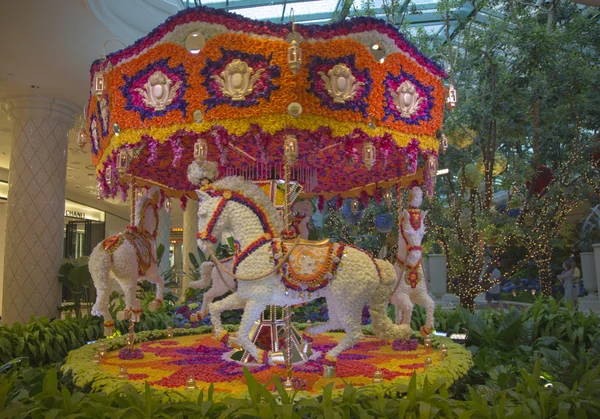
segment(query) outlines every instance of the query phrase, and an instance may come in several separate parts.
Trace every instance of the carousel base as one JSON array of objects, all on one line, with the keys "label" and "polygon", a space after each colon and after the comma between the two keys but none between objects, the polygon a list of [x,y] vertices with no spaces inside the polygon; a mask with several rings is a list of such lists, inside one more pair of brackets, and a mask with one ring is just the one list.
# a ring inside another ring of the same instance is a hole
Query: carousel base
[{"label": "carousel base", "polygon": [[[210,334],[177,337],[140,343],[135,346],[138,359],[124,359],[123,352],[113,350],[97,365],[87,362],[80,372],[75,368],[71,370],[76,382],[90,380],[90,368],[97,369],[99,383],[89,382],[95,390],[113,389],[127,381],[117,377],[125,366],[128,376],[128,381],[136,387],[143,388],[145,382],[167,394],[173,390],[185,395],[196,388],[190,389],[190,377],[199,390],[206,390],[212,383],[215,393],[226,395],[245,395],[247,390],[244,367],[262,384],[275,391],[273,380],[285,378],[285,365],[244,364],[230,359],[232,352],[231,348],[225,347]],[[418,385],[422,385],[426,373],[430,382],[439,377],[445,378],[450,383],[464,375],[472,365],[470,353],[463,347],[443,338],[433,338],[433,347],[446,343],[449,352],[445,358],[436,350],[427,348],[413,340],[410,348],[394,348],[391,341],[386,341],[373,337],[367,337],[352,348],[342,353],[337,360],[335,378],[324,378],[324,357],[343,337],[344,333],[326,333],[316,336],[313,345],[314,352],[308,361],[297,363],[293,369],[293,385],[308,397],[321,394],[324,386],[332,382],[335,389],[343,389],[346,383],[356,386],[372,385],[375,374],[383,379],[384,385],[407,383],[416,371]],[[91,357],[94,351],[84,347],[83,351]]]}]

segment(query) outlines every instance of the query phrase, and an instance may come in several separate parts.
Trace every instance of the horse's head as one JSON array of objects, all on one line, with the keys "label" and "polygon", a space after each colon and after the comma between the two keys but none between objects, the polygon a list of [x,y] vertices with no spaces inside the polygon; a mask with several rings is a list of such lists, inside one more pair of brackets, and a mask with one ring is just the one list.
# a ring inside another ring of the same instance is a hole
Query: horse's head
[{"label": "horse's head", "polygon": [[136,207],[136,212],[135,225],[140,228],[142,228],[149,232],[153,237],[157,234],[159,219],[158,210],[161,200],[160,188],[156,187],[152,187],[145,196],[138,200]]},{"label": "horse's head", "polygon": [[409,204],[410,207],[417,208],[422,204],[423,197],[423,193],[420,187],[416,186],[415,186],[410,189],[408,198]]},{"label": "horse's head", "polygon": [[203,190],[197,190],[198,199],[198,226],[197,243],[201,250],[206,253],[209,247],[213,249],[219,240],[224,229],[229,223],[229,211],[227,204],[227,192],[217,195],[211,193]]},{"label": "horse's head", "polygon": [[312,216],[314,212],[313,204],[309,201],[300,201],[295,203],[292,207],[293,211],[295,211],[297,215],[298,216],[303,218]]}]

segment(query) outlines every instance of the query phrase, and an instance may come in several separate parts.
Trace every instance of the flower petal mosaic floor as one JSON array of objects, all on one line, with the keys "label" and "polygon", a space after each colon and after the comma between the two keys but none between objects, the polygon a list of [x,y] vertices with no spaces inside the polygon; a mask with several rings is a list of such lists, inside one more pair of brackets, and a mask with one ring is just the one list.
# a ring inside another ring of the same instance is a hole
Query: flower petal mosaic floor
[{"label": "flower petal mosaic floor", "polygon": [[[187,378],[194,377],[199,388],[207,387],[213,382],[216,392],[238,394],[247,389],[241,364],[223,358],[232,349],[224,347],[211,335],[194,335],[147,342],[136,345],[144,354],[143,359],[123,360],[118,358],[118,351],[109,352],[99,368],[116,376],[121,365],[126,365],[131,381],[147,382],[153,387],[184,390]],[[303,364],[294,366],[295,383],[298,389],[311,393],[320,393],[325,385],[333,381],[336,388],[342,388],[345,382],[360,386],[372,383],[372,378],[377,368],[381,371],[386,382],[407,382],[414,371],[423,372],[425,358],[429,356],[435,365],[441,361],[437,351],[428,351],[421,345],[416,350],[398,351],[393,349],[391,342],[378,339],[374,337],[367,337],[351,349],[344,352],[338,359],[335,380],[321,378],[323,374],[322,358],[345,335],[341,333],[327,333],[315,337],[312,350],[320,352],[317,356]],[[248,368],[260,383],[266,384],[276,375],[284,376],[284,366],[271,366],[255,365]]]}]

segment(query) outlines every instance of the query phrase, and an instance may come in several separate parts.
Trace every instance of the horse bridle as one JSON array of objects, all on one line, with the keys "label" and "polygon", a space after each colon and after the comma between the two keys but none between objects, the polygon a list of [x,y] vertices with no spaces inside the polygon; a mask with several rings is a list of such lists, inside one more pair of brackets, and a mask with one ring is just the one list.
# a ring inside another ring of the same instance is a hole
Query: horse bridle
[{"label": "horse bridle", "polygon": [[273,258],[278,251],[277,247],[281,245],[278,239],[279,235],[275,232],[270,223],[266,214],[252,202],[247,199],[244,195],[228,190],[218,190],[207,188],[201,189],[211,197],[222,196],[207,225],[203,231],[197,233],[197,238],[201,240],[207,240],[214,244],[218,241],[212,233],[215,225],[228,202],[233,201],[245,206],[256,214],[263,228],[264,234],[250,244],[244,249],[236,253],[233,272],[229,271],[216,257],[210,246],[208,249],[209,254],[219,269],[238,280],[254,280],[261,279],[272,274],[280,269],[290,256],[293,249],[298,245],[300,238],[298,237],[289,252],[272,268],[255,277],[247,278],[236,275],[235,271],[238,265],[246,258],[263,245],[271,242]]}]

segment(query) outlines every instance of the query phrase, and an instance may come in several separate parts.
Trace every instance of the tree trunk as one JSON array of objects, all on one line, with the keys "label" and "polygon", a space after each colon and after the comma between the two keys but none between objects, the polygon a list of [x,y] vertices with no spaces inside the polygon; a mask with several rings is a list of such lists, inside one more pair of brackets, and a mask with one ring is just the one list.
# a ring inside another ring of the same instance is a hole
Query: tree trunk
[{"label": "tree trunk", "polygon": [[468,292],[460,292],[458,296],[459,296],[460,305],[470,311],[474,311],[475,309],[475,296],[471,294],[467,291]]},{"label": "tree trunk", "polygon": [[553,294],[552,288],[553,280],[552,272],[550,266],[550,261],[551,259],[549,255],[544,255],[535,259],[538,270],[539,278],[541,289],[542,295],[545,297],[551,297]]}]

